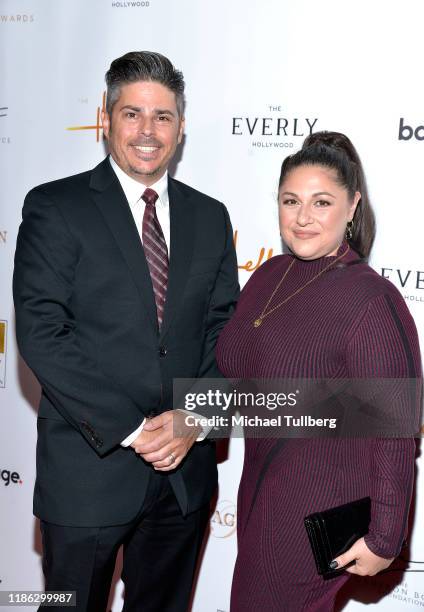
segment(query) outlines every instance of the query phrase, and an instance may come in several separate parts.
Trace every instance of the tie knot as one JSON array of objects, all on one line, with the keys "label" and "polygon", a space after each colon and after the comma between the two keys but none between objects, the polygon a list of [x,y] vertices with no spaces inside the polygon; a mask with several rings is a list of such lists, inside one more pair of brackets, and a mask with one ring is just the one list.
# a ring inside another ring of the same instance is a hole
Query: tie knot
[{"label": "tie knot", "polygon": [[142,196],[142,198],[147,205],[150,205],[154,207],[157,199],[158,199],[158,194],[153,190],[149,188],[146,188]]}]

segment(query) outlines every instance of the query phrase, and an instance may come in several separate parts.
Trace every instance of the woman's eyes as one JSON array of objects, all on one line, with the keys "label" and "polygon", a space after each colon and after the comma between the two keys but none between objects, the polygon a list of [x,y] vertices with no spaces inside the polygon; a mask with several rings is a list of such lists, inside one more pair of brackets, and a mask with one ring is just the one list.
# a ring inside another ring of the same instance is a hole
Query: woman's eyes
[{"label": "woman's eyes", "polygon": [[[330,202],[326,200],[316,200],[318,201],[314,202],[314,206],[321,208],[331,206]],[[286,206],[294,206],[298,204],[298,201],[294,199],[290,198],[291,199],[284,199],[282,203]]]}]

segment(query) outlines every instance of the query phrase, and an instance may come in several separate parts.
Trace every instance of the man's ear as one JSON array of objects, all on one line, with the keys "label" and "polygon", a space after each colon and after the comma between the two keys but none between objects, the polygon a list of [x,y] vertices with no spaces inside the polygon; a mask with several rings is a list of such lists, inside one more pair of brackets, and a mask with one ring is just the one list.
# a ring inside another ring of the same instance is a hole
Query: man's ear
[{"label": "man's ear", "polygon": [[184,132],[185,126],[185,117],[182,117],[180,121],[179,131],[178,136],[178,141],[177,139],[178,144],[180,144],[182,140]]},{"label": "man's ear", "polygon": [[111,126],[111,123],[109,114],[105,111],[103,110],[101,113],[103,132],[107,140],[109,137],[110,130]]}]

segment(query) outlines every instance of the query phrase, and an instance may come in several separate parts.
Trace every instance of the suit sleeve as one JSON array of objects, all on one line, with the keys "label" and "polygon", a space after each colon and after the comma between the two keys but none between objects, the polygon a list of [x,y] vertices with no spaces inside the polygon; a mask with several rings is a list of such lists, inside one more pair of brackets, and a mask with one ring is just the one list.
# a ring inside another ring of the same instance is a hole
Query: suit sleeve
[{"label": "suit sleeve", "polygon": [[78,325],[72,308],[74,279],[80,255],[78,242],[69,229],[65,220],[58,207],[40,188],[30,192],[26,198],[23,210],[23,220],[19,230],[15,259],[13,286],[16,315],[16,327],[18,346],[23,358],[39,380],[45,394],[63,418],[82,434],[94,450],[101,456],[120,444],[122,440],[138,427],[143,419],[143,414],[125,392],[103,374],[97,363],[82,352],[78,339]]},{"label": "suit sleeve", "polygon": [[239,289],[237,261],[233,238],[233,231],[228,213],[224,205],[222,205],[224,224],[224,246],[220,266],[211,296],[207,315],[205,339],[202,360],[199,370],[199,378],[219,378],[223,377],[218,369],[215,358],[215,351],[217,340],[221,331],[233,313],[239,296]]},{"label": "suit sleeve", "polygon": [[[416,391],[411,397],[411,401],[398,403],[396,409],[402,412],[409,423],[417,425],[414,432],[418,431],[420,415],[420,392],[421,370],[420,355],[417,332],[412,318],[401,296],[393,293],[373,298],[369,303],[367,310],[349,343],[347,354],[347,364],[351,378],[365,378],[369,379],[382,378],[393,380],[400,379],[417,380]],[[371,520],[369,532],[365,537],[365,541],[370,550],[379,556],[385,558],[395,557],[399,554],[407,535],[407,522],[413,487],[416,445],[412,434],[402,438],[376,438],[368,440],[372,447],[372,463],[369,467],[371,476]]]},{"label": "suit sleeve", "polygon": [[[220,333],[234,311],[240,292],[238,280],[238,274],[237,261],[233,238],[233,232],[229,216],[225,206],[221,204],[222,208],[224,225],[222,258],[211,295],[207,314],[205,336],[202,357],[198,373],[198,380],[192,384],[188,392],[195,395],[207,391],[206,382],[199,379],[220,378],[219,388],[224,391],[228,386],[217,366],[215,355],[216,344]],[[210,417],[216,414],[216,408],[210,409],[206,406],[196,408],[196,412],[191,412],[191,415]],[[211,438],[212,426],[204,426],[202,432],[196,441],[202,441],[207,437]]]}]

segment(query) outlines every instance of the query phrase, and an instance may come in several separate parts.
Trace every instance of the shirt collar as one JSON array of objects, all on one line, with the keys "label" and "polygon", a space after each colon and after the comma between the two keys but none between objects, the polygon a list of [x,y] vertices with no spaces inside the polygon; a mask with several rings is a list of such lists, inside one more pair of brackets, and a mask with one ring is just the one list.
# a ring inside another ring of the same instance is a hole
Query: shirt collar
[{"label": "shirt collar", "polygon": [[[146,186],[134,179],[122,170],[111,156],[109,154],[109,161],[121,185],[130,206],[136,204],[140,199],[146,187]],[[156,204],[164,208],[169,208],[168,183],[168,174],[167,170],[160,179],[149,187],[158,193],[158,200]]]}]

